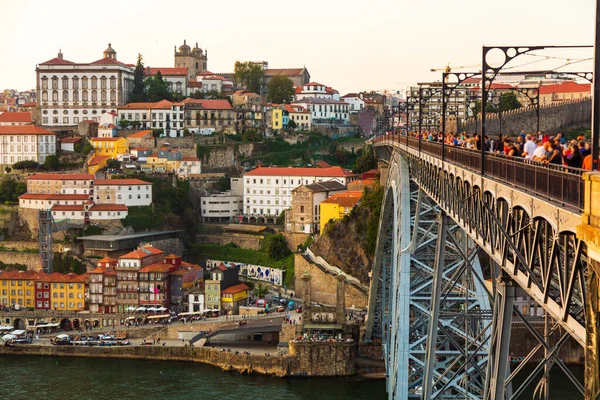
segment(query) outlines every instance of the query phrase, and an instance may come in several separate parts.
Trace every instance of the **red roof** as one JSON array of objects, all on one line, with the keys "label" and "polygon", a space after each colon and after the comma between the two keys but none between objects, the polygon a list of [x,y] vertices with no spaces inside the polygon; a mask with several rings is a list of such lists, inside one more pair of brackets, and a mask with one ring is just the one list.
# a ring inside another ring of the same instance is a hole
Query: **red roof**
[{"label": "red roof", "polygon": [[338,166],[333,167],[325,168],[288,168],[278,167],[274,168],[266,167],[259,167],[251,171],[244,174],[244,176],[302,176],[313,177],[311,176],[320,177],[345,177],[358,176]]},{"label": "red roof", "polygon": [[229,294],[237,293],[246,290],[250,289],[249,288],[245,283],[240,283],[242,284],[235,285],[223,290],[222,293]]},{"label": "red roof", "polygon": [[21,135],[19,134],[28,135],[56,135],[56,133],[42,128],[34,125],[21,125],[19,126],[0,126],[0,135],[4,135],[8,134],[13,135]]},{"label": "red roof", "polygon": [[1,114],[0,115],[0,122],[5,122],[26,123],[31,123],[32,121],[31,112],[5,112]]},{"label": "red roof", "polygon": [[117,128],[114,124],[110,123],[101,124],[99,128],[104,129],[115,129]]},{"label": "red roof", "polygon": [[90,208],[90,211],[126,211],[128,210],[127,206],[126,206],[122,204],[96,204]]},{"label": "red roof", "polygon": [[83,194],[54,194],[32,193],[26,193],[18,197],[19,199],[32,200],[78,200],[76,201],[84,200],[88,200],[91,195]]},{"label": "red roof", "polygon": [[320,83],[316,82],[312,81],[314,82],[310,82],[302,86],[326,86]]},{"label": "red roof", "polygon": [[228,79],[218,75],[213,75],[209,76],[206,76],[202,79],[205,80],[214,80],[227,81]]},{"label": "red roof", "polygon": [[318,161],[314,164],[319,168],[331,168],[332,166],[328,163],[325,161],[320,160],[322,161]]},{"label": "red roof", "polygon": [[563,83],[558,84],[544,85],[540,86],[540,94],[566,93],[587,92],[591,92],[591,84],[580,84],[572,81],[568,81]]},{"label": "red roof", "polygon": [[36,107],[37,105],[35,101],[29,101],[31,102],[26,102],[20,105],[20,107]]},{"label": "red roof", "polygon": [[84,210],[84,206],[83,204],[80,204],[76,205],[54,205],[51,210],[54,211],[82,211]]},{"label": "red roof", "polygon": [[89,65],[114,65],[130,67],[136,67],[132,64],[127,64],[123,63],[111,58],[107,57],[100,59],[93,62],[89,63]]},{"label": "red roof", "polygon": [[75,143],[79,142],[82,138],[80,137],[65,137],[58,140],[62,143]]},{"label": "red roof", "polygon": [[359,201],[362,196],[362,192],[356,191],[350,191],[346,192],[335,194],[320,203],[337,204],[344,207],[353,207]]},{"label": "red roof", "polygon": [[128,139],[133,138],[144,138],[150,135],[151,137],[152,135],[152,130],[144,130],[132,134],[127,137]]},{"label": "red roof", "polygon": [[227,269],[227,268],[224,263],[222,263],[216,267],[218,269],[222,271],[226,271]]},{"label": "red roof", "polygon": [[227,100],[217,99],[197,99],[187,98],[182,101],[182,103],[187,104],[199,104],[202,108],[207,109],[214,109],[231,110],[232,108],[231,104]]},{"label": "red roof", "polygon": [[181,103],[174,103],[167,100],[163,100],[158,102],[150,102],[130,103],[118,108],[121,109],[171,109],[172,106],[181,105]]},{"label": "red roof", "polygon": [[69,65],[74,64],[76,63],[60,58],[56,57],[52,59],[42,63],[39,64],[41,65]]},{"label": "red roof", "polygon": [[152,185],[152,183],[148,182],[138,179],[97,179],[93,182],[95,186],[124,185]]},{"label": "red roof", "polygon": [[93,180],[94,175],[90,174],[70,174],[48,173],[46,174],[36,174],[28,177],[27,180],[85,180]]},{"label": "red roof", "polygon": [[118,137],[103,137],[105,138],[99,137],[95,137],[90,139],[92,140],[90,141],[118,141],[124,139],[126,138]]},{"label": "red roof", "polygon": [[105,156],[93,156],[88,162],[88,166],[97,165],[99,165],[111,157]]},{"label": "red roof", "polygon": [[284,104],[284,109],[290,113],[311,113],[307,110],[302,106],[296,105]]},{"label": "red roof", "polygon": [[187,76],[188,72],[187,68],[182,68],[162,67],[156,68],[147,67],[144,71],[146,76],[155,76],[160,70],[161,76]]},{"label": "red roof", "polygon": [[149,254],[141,250],[135,250],[118,258],[123,259],[142,259],[150,256],[154,254]]},{"label": "red roof", "polygon": [[160,262],[162,263],[157,263],[149,265],[144,267],[139,270],[140,273],[149,272],[168,272],[173,266],[172,264],[168,264],[164,263]]},{"label": "red roof", "polygon": [[195,157],[187,156],[188,157],[184,157],[180,160],[183,161],[188,161],[197,162],[201,161],[199,159]]}]

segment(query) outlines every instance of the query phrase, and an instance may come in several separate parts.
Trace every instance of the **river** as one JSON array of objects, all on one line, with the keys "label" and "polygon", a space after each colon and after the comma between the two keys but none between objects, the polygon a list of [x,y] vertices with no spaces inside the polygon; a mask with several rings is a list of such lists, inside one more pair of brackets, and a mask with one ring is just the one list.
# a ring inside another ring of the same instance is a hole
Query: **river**
[{"label": "river", "polygon": [[[0,360],[0,367],[3,377],[0,383],[0,399],[21,400],[47,399],[52,400],[110,400],[114,399],[175,400],[201,399],[286,400],[291,399],[324,400],[387,399],[384,380],[370,381],[359,381],[353,378],[306,378],[284,379],[260,376],[241,376],[234,373],[222,372],[216,368],[200,364],[179,362],[78,358],[3,356]],[[556,368],[552,372],[552,390],[551,399],[572,400],[583,398]],[[583,373],[583,367],[570,367],[571,371],[580,379]],[[532,389],[523,394],[520,399],[532,399]]]}]

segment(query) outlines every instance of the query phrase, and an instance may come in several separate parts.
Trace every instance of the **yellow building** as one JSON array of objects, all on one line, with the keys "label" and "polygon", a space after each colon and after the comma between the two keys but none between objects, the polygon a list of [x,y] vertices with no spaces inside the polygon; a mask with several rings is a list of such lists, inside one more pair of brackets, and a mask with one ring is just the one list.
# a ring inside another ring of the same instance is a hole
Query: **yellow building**
[{"label": "yellow building", "polygon": [[107,161],[111,158],[108,156],[99,156],[95,155],[97,156],[92,156],[88,161],[88,173],[90,174],[94,174],[99,170],[105,167],[106,167]]},{"label": "yellow building", "polygon": [[272,105],[272,108],[270,113],[271,115],[271,120],[269,121],[271,125],[270,128],[274,130],[279,130],[283,128],[283,107],[279,105]]},{"label": "yellow building", "polygon": [[84,277],[73,274],[68,274],[52,273],[47,276],[47,280],[50,284],[51,310],[68,311],[75,311],[84,309],[85,305],[85,281]]},{"label": "yellow building", "polygon": [[325,225],[331,220],[335,220],[340,219],[349,214],[353,208],[359,201],[362,195],[362,192],[354,191],[349,191],[343,193],[335,194],[320,203],[320,232],[323,233]]},{"label": "yellow building", "polygon": [[7,271],[0,274],[0,305],[3,308],[10,307],[17,308],[34,308],[35,290],[34,282],[38,277],[38,273],[31,271],[20,271],[15,270],[11,271]]},{"label": "yellow building", "polygon": [[107,156],[111,158],[116,159],[119,154],[129,154],[129,147],[128,142],[126,138],[118,137],[107,137],[103,138],[97,137],[91,139],[90,142],[91,145],[94,150],[94,155],[99,156]]},{"label": "yellow building", "polygon": [[249,296],[249,288],[246,284],[242,283],[241,284],[235,285],[225,289],[221,292],[221,296],[222,310],[227,313],[232,314],[237,314],[239,311],[239,306],[243,304],[247,300]]}]

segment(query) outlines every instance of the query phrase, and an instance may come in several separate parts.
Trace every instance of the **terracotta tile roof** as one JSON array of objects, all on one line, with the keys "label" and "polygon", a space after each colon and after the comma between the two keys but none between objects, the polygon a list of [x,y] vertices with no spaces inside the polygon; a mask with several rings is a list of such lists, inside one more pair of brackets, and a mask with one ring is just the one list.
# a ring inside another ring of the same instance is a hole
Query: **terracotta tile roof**
[{"label": "terracotta tile roof", "polygon": [[[345,105],[349,103],[340,100],[336,100],[329,98],[321,98],[309,97],[307,98],[303,98],[295,101],[291,104],[302,104],[306,103],[321,104],[343,104]],[[367,102],[367,100],[364,101]]]},{"label": "terracotta tile roof", "polygon": [[110,157],[108,156],[92,156],[88,162],[88,166],[98,165],[102,163],[108,159],[110,159]]},{"label": "terracotta tile roof", "polygon": [[6,134],[15,135],[21,135],[19,134],[28,135],[56,135],[56,133],[42,128],[34,125],[21,125],[19,126],[0,126],[0,135],[8,135]]},{"label": "terracotta tile roof", "polygon": [[217,99],[197,99],[187,98],[182,101],[182,103],[187,104],[198,104],[202,106],[202,108],[207,109],[231,110],[232,108],[231,104],[227,100]]},{"label": "terracotta tile roof", "polygon": [[126,140],[125,138],[119,137],[107,137],[103,138],[99,137],[95,137],[90,139],[92,141],[98,142],[102,142],[107,141],[107,142],[114,141]]},{"label": "terracotta tile roof", "polygon": [[173,269],[173,265],[164,263],[160,262],[162,263],[157,263],[149,265],[144,267],[139,270],[140,273],[149,272],[168,272],[172,267]]},{"label": "terracotta tile roof", "polygon": [[90,208],[89,211],[127,211],[128,207],[123,204],[96,204]]},{"label": "terracotta tile roof", "polygon": [[82,204],[78,204],[80,205],[54,205],[51,210],[54,211],[83,211],[84,209],[84,205]]},{"label": "terracotta tile roof", "polygon": [[145,151],[149,150],[149,149],[142,147],[137,147],[131,150],[140,151]]},{"label": "terracotta tile roof", "polygon": [[222,271],[226,271],[227,269],[227,268],[224,263],[222,263],[216,267],[218,269]]},{"label": "terracotta tile roof", "polygon": [[205,80],[214,80],[227,81],[228,79],[218,75],[209,75],[211,76],[206,76],[202,79]]},{"label": "terracotta tile roof", "polygon": [[112,267],[107,267],[104,265],[100,265],[102,266],[98,266],[89,273],[94,274],[108,274],[106,275],[116,274],[116,273]]},{"label": "terracotta tile roof", "polygon": [[174,103],[167,100],[163,100],[158,102],[152,102],[130,103],[118,108],[121,109],[171,109],[172,106],[181,105],[183,103]]},{"label": "terracotta tile roof", "polygon": [[591,92],[591,84],[580,84],[572,81],[568,81],[560,84],[544,85],[540,86],[540,94],[566,93],[587,92]]},{"label": "terracotta tile roof", "polygon": [[131,68],[136,66],[132,64],[127,64],[123,63],[111,58],[106,57],[101,59],[100,59],[93,62],[89,63],[89,65],[115,65],[128,67]]},{"label": "terracotta tile roof", "polygon": [[39,64],[41,65],[71,65],[76,63],[67,60],[56,57],[52,59],[42,63]]},{"label": "terracotta tile roof", "polygon": [[101,129],[115,129],[117,128],[114,124],[110,123],[105,123],[101,125],[98,127]]},{"label": "terracotta tile roof", "polygon": [[147,251],[154,254],[162,254],[165,252],[163,251],[158,249],[151,246],[147,246],[143,247],[143,250]]},{"label": "terracotta tile roof", "polygon": [[237,293],[246,290],[250,289],[249,288],[245,283],[243,283],[235,285],[223,290],[222,293],[229,294]]},{"label": "terracotta tile roof", "polygon": [[50,194],[30,193],[26,193],[18,197],[19,199],[30,200],[71,200],[75,201],[88,200],[91,195],[83,194]]},{"label": "terracotta tile roof", "polygon": [[0,122],[5,122],[26,123],[31,123],[32,121],[31,112],[5,112],[1,114],[0,115]]},{"label": "terracotta tile roof", "polygon": [[80,137],[65,137],[58,140],[62,143],[76,143],[82,140],[82,138]]},{"label": "terracotta tile roof", "polygon": [[360,98],[359,94],[355,93],[349,93],[343,96],[340,97],[342,98]]},{"label": "terracotta tile roof", "polygon": [[149,254],[141,250],[135,250],[131,252],[126,254],[119,257],[119,259],[142,259],[151,256],[151,254]]},{"label": "terracotta tile roof", "polygon": [[152,130],[144,130],[132,134],[126,137],[129,139],[132,138],[144,138],[148,136],[152,136]]},{"label": "terracotta tile roof", "polygon": [[347,192],[335,194],[325,200],[321,202],[321,204],[325,203],[330,204],[336,204],[343,207],[354,207],[359,201],[362,196],[362,192],[356,191],[349,191]]},{"label": "terracotta tile roof", "polygon": [[199,159],[195,157],[187,156],[188,157],[184,157],[180,160],[183,161],[188,161],[197,162],[201,161]]},{"label": "terracotta tile roof", "polygon": [[330,168],[333,166],[331,165],[325,161],[320,160],[322,161],[317,161],[315,165],[319,168]]},{"label": "terracotta tile roof", "polygon": [[180,269],[170,272],[170,275],[177,276],[182,276],[190,272],[191,271],[189,271],[185,269]]},{"label": "terracotta tile roof", "polygon": [[93,180],[94,175],[90,174],[69,174],[49,173],[44,174],[36,174],[28,177],[27,180],[73,180],[73,181],[78,180]]},{"label": "terracotta tile roof", "polygon": [[328,168],[287,168],[279,167],[275,168],[265,167],[259,167],[244,174],[244,176],[300,176],[313,177],[311,176],[320,177],[347,177],[358,176],[338,166]]},{"label": "terracotta tile roof", "polygon": [[159,67],[146,67],[144,71],[145,76],[155,76],[160,70],[161,76],[187,76],[188,72],[187,68]]},{"label": "terracotta tile roof", "polygon": [[267,76],[294,76],[301,75],[304,70],[304,68],[281,68],[279,69],[267,69],[264,71],[264,75]]},{"label": "terracotta tile roof", "polygon": [[96,186],[129,185],[152,185],[152,183],[148,182],[138,179],[96,179],[93,184]]},{"label": "terracotta tile roof", "polygon": [[97,263],[113,263],[118,261],[118,260],[107,256],[97,261]]},{"label": "terracotta tile roof", "polygon": [[36,107],[37,105],[38,104],[34,101],[29,101],[31,102],[26,102],[20,105],[20,107]]},{"label": "terracotta tile roof", "polygon": [[298,105],[294,105],[286,104],[282,107],[284,107],[284,109],[290,113],[310,113],[309,111],[304,108],[305,107]]},{"label": "terracotta tile roof", "polygon": [[326,86],[320,83],[316,82],[312,81],[314,82],[310,82],[302,86]]}]

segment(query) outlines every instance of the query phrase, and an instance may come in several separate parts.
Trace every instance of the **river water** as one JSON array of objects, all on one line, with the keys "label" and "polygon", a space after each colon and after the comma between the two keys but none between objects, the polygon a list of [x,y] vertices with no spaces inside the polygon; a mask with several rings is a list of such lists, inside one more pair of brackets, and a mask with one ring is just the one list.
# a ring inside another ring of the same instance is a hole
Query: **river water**
[{"label": "river water", "polygon": [[[293,399],[324,400],[387,399],[384,380],[361,381],[351,378],[306,378],[284,379],[260,376],[241,376],[234,373],[223,372],[213,367],[194,363],[108,359],[20,356],[2,356],[0,360],[0,399],[21,400],[47,399],[52,400],[115,400],[120,399],[158,400],[203,399],[284,400]],[[552,399],[573,400],[583,398],[556,368],[552,372]],[[578,378],[582,378],[583,367],[569,367]],[[532,389],[528,389],[519,399],[532,399]]]}]

